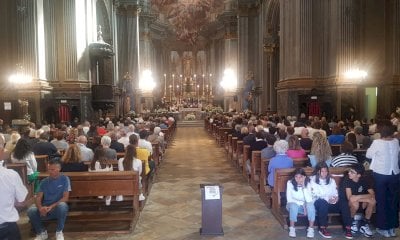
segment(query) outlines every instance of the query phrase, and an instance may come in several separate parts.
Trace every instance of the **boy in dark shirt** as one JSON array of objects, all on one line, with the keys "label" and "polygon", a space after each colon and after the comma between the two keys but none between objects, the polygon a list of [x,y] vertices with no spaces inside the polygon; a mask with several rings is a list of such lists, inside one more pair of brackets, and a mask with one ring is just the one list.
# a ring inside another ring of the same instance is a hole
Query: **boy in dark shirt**
[{"label": "boy in dark shirt", "polygon": [[[344,199],[348,201],[350,212],[353,219],[353,224],[351,228],[353,233],[360,231],[366,237],[372,237],[372,232],[369,227],[370,220],[376,203],[374,190],[372,188],[365,179],[361,178],[365,170],[362,164],[357,164],[352,166],[351,166],[348,173],[348,177],[345,177],[342,182],[339,193],[339,197]],[[360,207],[365,211],[365,223],[358,229],[357,221],[354,218],[356,214]]]}]

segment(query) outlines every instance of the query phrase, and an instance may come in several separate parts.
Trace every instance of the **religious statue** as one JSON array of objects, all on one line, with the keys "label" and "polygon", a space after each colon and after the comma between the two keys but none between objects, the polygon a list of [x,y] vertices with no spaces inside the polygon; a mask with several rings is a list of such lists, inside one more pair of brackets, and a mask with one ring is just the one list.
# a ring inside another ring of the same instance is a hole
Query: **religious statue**
[{"label": "religious statue", "polygon": [[192,69],[191,64],[192,66],[192,59],[189,57],[185,57],[183,60],[183,67],[184,71],[183,72],[185,77],[191,76]]},{"label": "religious statue", "polygon": [[253,100],[252,93],[254,90],[254,75],[252,71],[248,71],[247,75],[246,76],[246,80],[243,92],[243,110],[252,110],[252,102]]}]

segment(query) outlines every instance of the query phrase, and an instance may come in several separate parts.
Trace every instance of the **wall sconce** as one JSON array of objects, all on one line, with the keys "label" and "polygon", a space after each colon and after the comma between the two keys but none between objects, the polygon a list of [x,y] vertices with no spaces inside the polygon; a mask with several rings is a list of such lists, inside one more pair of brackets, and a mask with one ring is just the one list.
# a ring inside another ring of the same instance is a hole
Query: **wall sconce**
[{"label": "wall sconce", "polygon": [[21,64],[17,64],[16,67],[16,73],[11,75],[10,75],[9,79],[9,83],[18,85],[25,84],[32,82],[32,77],[24,73],[24,69],[22,65]]},{"label": "wall sconce", "polygon": [[156,85],[153,78],[152,73],[149,69],[145,69],[142,73],[139,83],[139,88],[144,92],[148,92],[146,93],[152,92],[154,88]]},{"label": "wall sconce", "polygon": [[237,78],[234,71],[232,69],[228,68],[229,69],[225,69],[224,74],[222,80],[220,84],[224,90],[228,92],[232,92],[236,91],[237,87]]}]

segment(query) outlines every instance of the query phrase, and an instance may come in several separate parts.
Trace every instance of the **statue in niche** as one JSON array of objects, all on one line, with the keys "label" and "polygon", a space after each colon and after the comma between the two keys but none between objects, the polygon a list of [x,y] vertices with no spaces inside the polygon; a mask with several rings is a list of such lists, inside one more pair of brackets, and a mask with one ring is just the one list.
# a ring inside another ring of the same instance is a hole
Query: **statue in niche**
[{"label": "statue in niche", "polygon": [[191,52],[184,52],[182,60],[183,67],[183,71],[184,77],[191,77],[192,73],[192,60]]},{"label": "statue in niche", "polygon": [[252,94],[254,90],[254,83],[255,85],[254,78],[254,74],[252,71],[248,71],[247,75],[246,76],[246,80],[243,92],[243,100],[242,107],[243,105],[243,110],[252,110],[252,106],[253,98]]}]

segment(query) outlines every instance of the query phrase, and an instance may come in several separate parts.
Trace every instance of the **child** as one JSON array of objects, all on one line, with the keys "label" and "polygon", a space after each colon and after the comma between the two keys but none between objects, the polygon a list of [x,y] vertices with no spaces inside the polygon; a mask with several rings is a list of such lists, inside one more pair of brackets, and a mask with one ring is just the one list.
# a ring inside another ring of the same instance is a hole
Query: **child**
[{"label": "child", "polygon": [[[372,232],[369,228],[370,221],[374,208],[376,204],[374,191],[364,179],[361,178],[365,170],[362,164],[357,164],[352,166],[351,166],[348,173],[348,177],[345,177],[342,182],[339,193],[339,198],[342,198],[348,202],[348,204],[353,222],[351,228],[352,232],[355,233],[359,231],[366,237],[371,237],[373,236]],[[354,218],[356,214],[360,207],[365,211],[365,220],[363,225],[359,229],[357,222]]]},{"label": "child", "polygon": [[345,229],[345,238],[352,239],[353,237],[351,230],[351,220],[350,211],[348,205],[347,200],[339,199],[335,181],[332,177],[329,172],[329,168],[325,162],[319,162],[315,168],[313,176],[310,177],[310,181],[312,190],[312,194],[314,199],[314,204],[316,211],[318,220],[319,228],[319,234],[325,238],[333,238],[327,229],[328,223],[328,213],[341,213],[342,222]]},{"label": "child", "polygon": [[315,208],[312,199],[310,179],[306,175],[304,169],[300,168],[295,170],[294,177],[287,182],[287,188],[286,192],[287,204],[286,208],[288,209],[290,218],[289,237],[296,237],[295,227],[294,226],[297,221],[298,212],[308,216],[309,224],[307,231],[307,238],[314,238],[314,227],[313,229],[315,218]]}]

